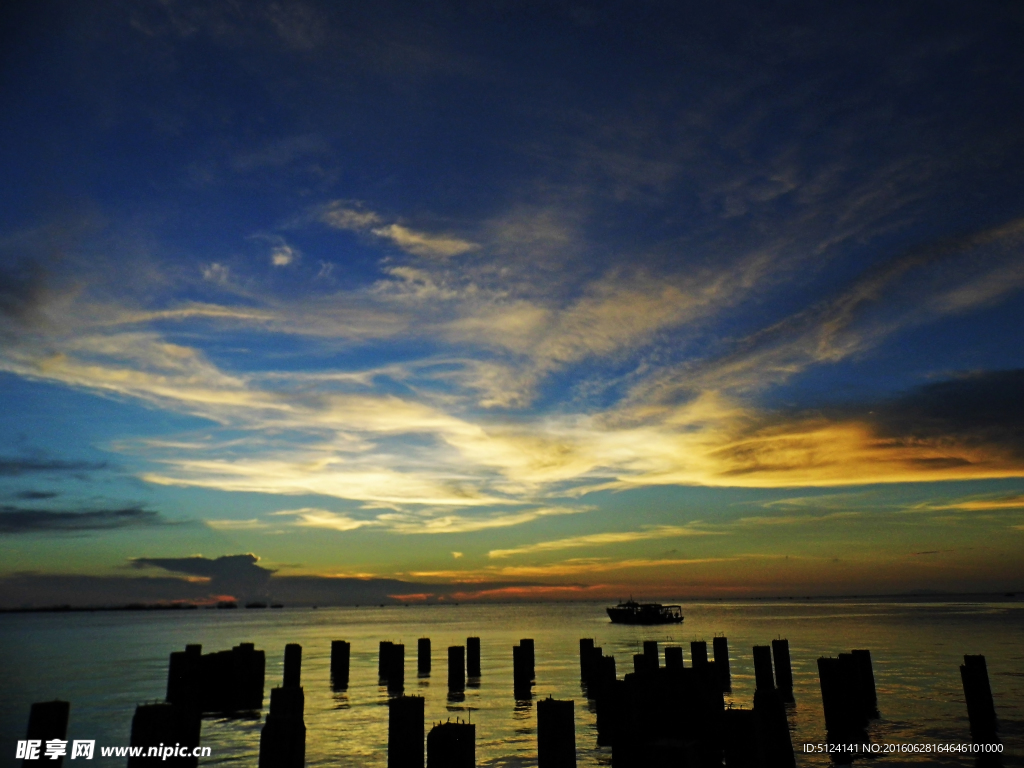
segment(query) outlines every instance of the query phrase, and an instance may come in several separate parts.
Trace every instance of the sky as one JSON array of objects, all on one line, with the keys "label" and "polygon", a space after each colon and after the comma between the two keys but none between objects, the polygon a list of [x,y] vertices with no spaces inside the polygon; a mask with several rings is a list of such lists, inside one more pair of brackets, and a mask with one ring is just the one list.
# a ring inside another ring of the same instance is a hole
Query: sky
[{"label": "sky", "polygon": [[1024,47],[1024,9],[1014,2],[779,3],[374,2],[130,0],[93,5],[47,0],[4,4],[0,35],[0,606],[271,598],[299,604],[454,600],[667,598],[1024,590]]}]

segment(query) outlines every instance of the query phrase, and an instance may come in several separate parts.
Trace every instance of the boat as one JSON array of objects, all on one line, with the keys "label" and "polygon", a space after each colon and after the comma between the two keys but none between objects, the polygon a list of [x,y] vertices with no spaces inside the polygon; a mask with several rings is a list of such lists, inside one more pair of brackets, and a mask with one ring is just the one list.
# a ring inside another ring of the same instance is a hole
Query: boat
[{"label": "boat", "polygon": [[638,603],[631,598],[625,602],[621,602],[616,606],[606,609],[612,623],[639,625],[650,625],[682,623],[683,617],[680,605],[663,605],[655,603]]}]

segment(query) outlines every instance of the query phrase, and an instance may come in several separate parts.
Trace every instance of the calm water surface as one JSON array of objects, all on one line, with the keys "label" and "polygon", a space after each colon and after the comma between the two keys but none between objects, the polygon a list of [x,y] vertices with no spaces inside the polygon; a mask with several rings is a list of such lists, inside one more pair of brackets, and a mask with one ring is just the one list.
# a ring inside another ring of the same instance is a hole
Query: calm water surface
[{"label": "calm water surface", "polygon": [[[986,655],[1006,752],[1002,765],[1024,764],[1024,603],[911,603],[840,601],[684,603],[685,622],[680,626],[643,628],[610,625],[601,605],[482,605],[130,613],[0,614],[0,765],[16,765],[14,741],[23,737],[30,702],[62,697],[72,703],[68,738],[95,739],[99,745],[127,745],[135,704],[163,698],[169,652],[200,642],[206,653],[250,641],[267,653],[266,706],[270,688],[281,684],[284,644],[295,641],[303,646],[302,682],[306,692],[307,766],[386,766],[387,691],[377,684],[377,651],[382,639],[406,644],[406,694],[425,696],[427,719],[468,718],[477,725],[478,766],[536,766],[536,699],[550,695],[576,701],[578,766],[609,765],[610,750],[596,748],[595,717],[579,687],[578,638],[591,637],[616,659],[619,676],[631,670],[631,658],[648,639],[681,644],[689,666],[689,641],[724,634],[729,638],[733,688],[726,702],[751,707],[753,691],[752,646],[783,636],[790,641],[797,703],[787,711],[799,765],[828,765],[828,759],[800,752],[800,744],[825,741],[816,658],[865,647],[872,652],[882,719],[873,723],[869,735],[874,742],[970,742],[958,667],[965,652]],[[204,764],[256,766],[262,719],[208,719],[203,721],[202,744],[213,749]],[[446,648],[475,635],[481,637],[482,677],[461,703],[447,701]],[[511,646],[527,636],[536,640],[536,684],[532,703],[513,700]],[[329,681],[330,640],[352,642],[350,685],[345,693],[332,692]],[[970,756],[879,757],[884,765],[974,765]],[[433,641],[433,676],[422,680],[416,676],[416,640],[425,636]],[[97,757],[95,764],[124,763]]]}]

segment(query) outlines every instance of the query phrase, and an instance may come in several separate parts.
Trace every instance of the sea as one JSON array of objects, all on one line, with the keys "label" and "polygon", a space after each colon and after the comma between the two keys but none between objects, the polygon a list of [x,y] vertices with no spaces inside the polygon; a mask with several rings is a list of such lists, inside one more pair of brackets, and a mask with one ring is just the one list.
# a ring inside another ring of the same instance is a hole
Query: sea
[{"label": "sea", "polygon": [[[205,654],[250,641],[267,654],[264,712],[240,718],[208,717],[202,723],[202,744],[212,750],[199,764],[257,766],[260,734],[271,688],[281,684],[285,644],[302,644],[302,684],[305,691],[306,765],[369,768],[387,766],[388,690],[377,680],[379,641],[405,644],[405,694],[424,696],[427,724],[457,719],[476,723],[476,765],[508,768],[537,765],[537,700],[550,696],[574,701],[578,767],[611,765],[611,750],[596,745],[595,712],[580,685],[579,639],[590,638],[616,659],[619,677],[632,669],[632,658],[647,640],[682,645],[688,667],[691,641],[728,637],[732,683],[726,706],[752,707],[754,680],[752,647],[786,637],[792,660],[795,702],[786,709],[798,766],[830,765],[829,756],[806,748],[826,741],[816,659],[861,647],[871,650],[881,717],[870,724],[869,739],[881,745],[970,745],[970,733],[959,670],[965,653],[986,656],[1003,747],[1002,766],[1024,765],[1024,600],[875,599],[710,601],[680,602],[686,619],[679,625],[648,627],[612,625],[601,603],[399,605],[362,607],[163,611],[116,611],[0,614],[0,766],[15,766],[16,740],[24,738],[30,703],[58,698],[71,702],[68,739],[94,739],[98,745],[128,745],[134,707],[165,696],[169,653],[199,642]],[[447,692],[447,646],[464,644],[470,635],[481,638],[481,677],[466,689],[464,701],[450,701]],[[860,760],[858,764],[968,766],[977,761],[970,753],[895,751]],[[513,693],[512,647],[525,637],[535,640],[536,680],[531,701],[517,701]],[[350,683],[346,691],[332,691],[329,669],[331,640],[351,642]],[[420,636],[432,639],[432,676],[417,677],[416,648]],[[93,764],[124,764],[125,758],[100,758],[98,748]]]}]

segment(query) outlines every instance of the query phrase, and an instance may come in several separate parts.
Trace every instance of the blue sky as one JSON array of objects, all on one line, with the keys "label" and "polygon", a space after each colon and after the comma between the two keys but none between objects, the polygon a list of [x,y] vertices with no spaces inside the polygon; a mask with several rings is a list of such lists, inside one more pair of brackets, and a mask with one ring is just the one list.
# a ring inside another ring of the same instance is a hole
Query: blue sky
[{"label": "blue sky", "polygon": [[1012,3],[879,3],[837,8],[811,4],[464,4],[268,2],[247,3],[162,1],[83,6],[65,1],[27,4],[3,11],[0,222],[0,533],[10,602],[47,601],[52,578],[100,579],[114,601],[142,578],[173,577],[209,586],[208,560],[251,574],[250,552],[274,578],[403,580],[410,594],[544,597],[713,594],[1020,588],[1024,501],[1021,393],[1024,266],[1024,57],[1018,43],[1024,18]]}]

